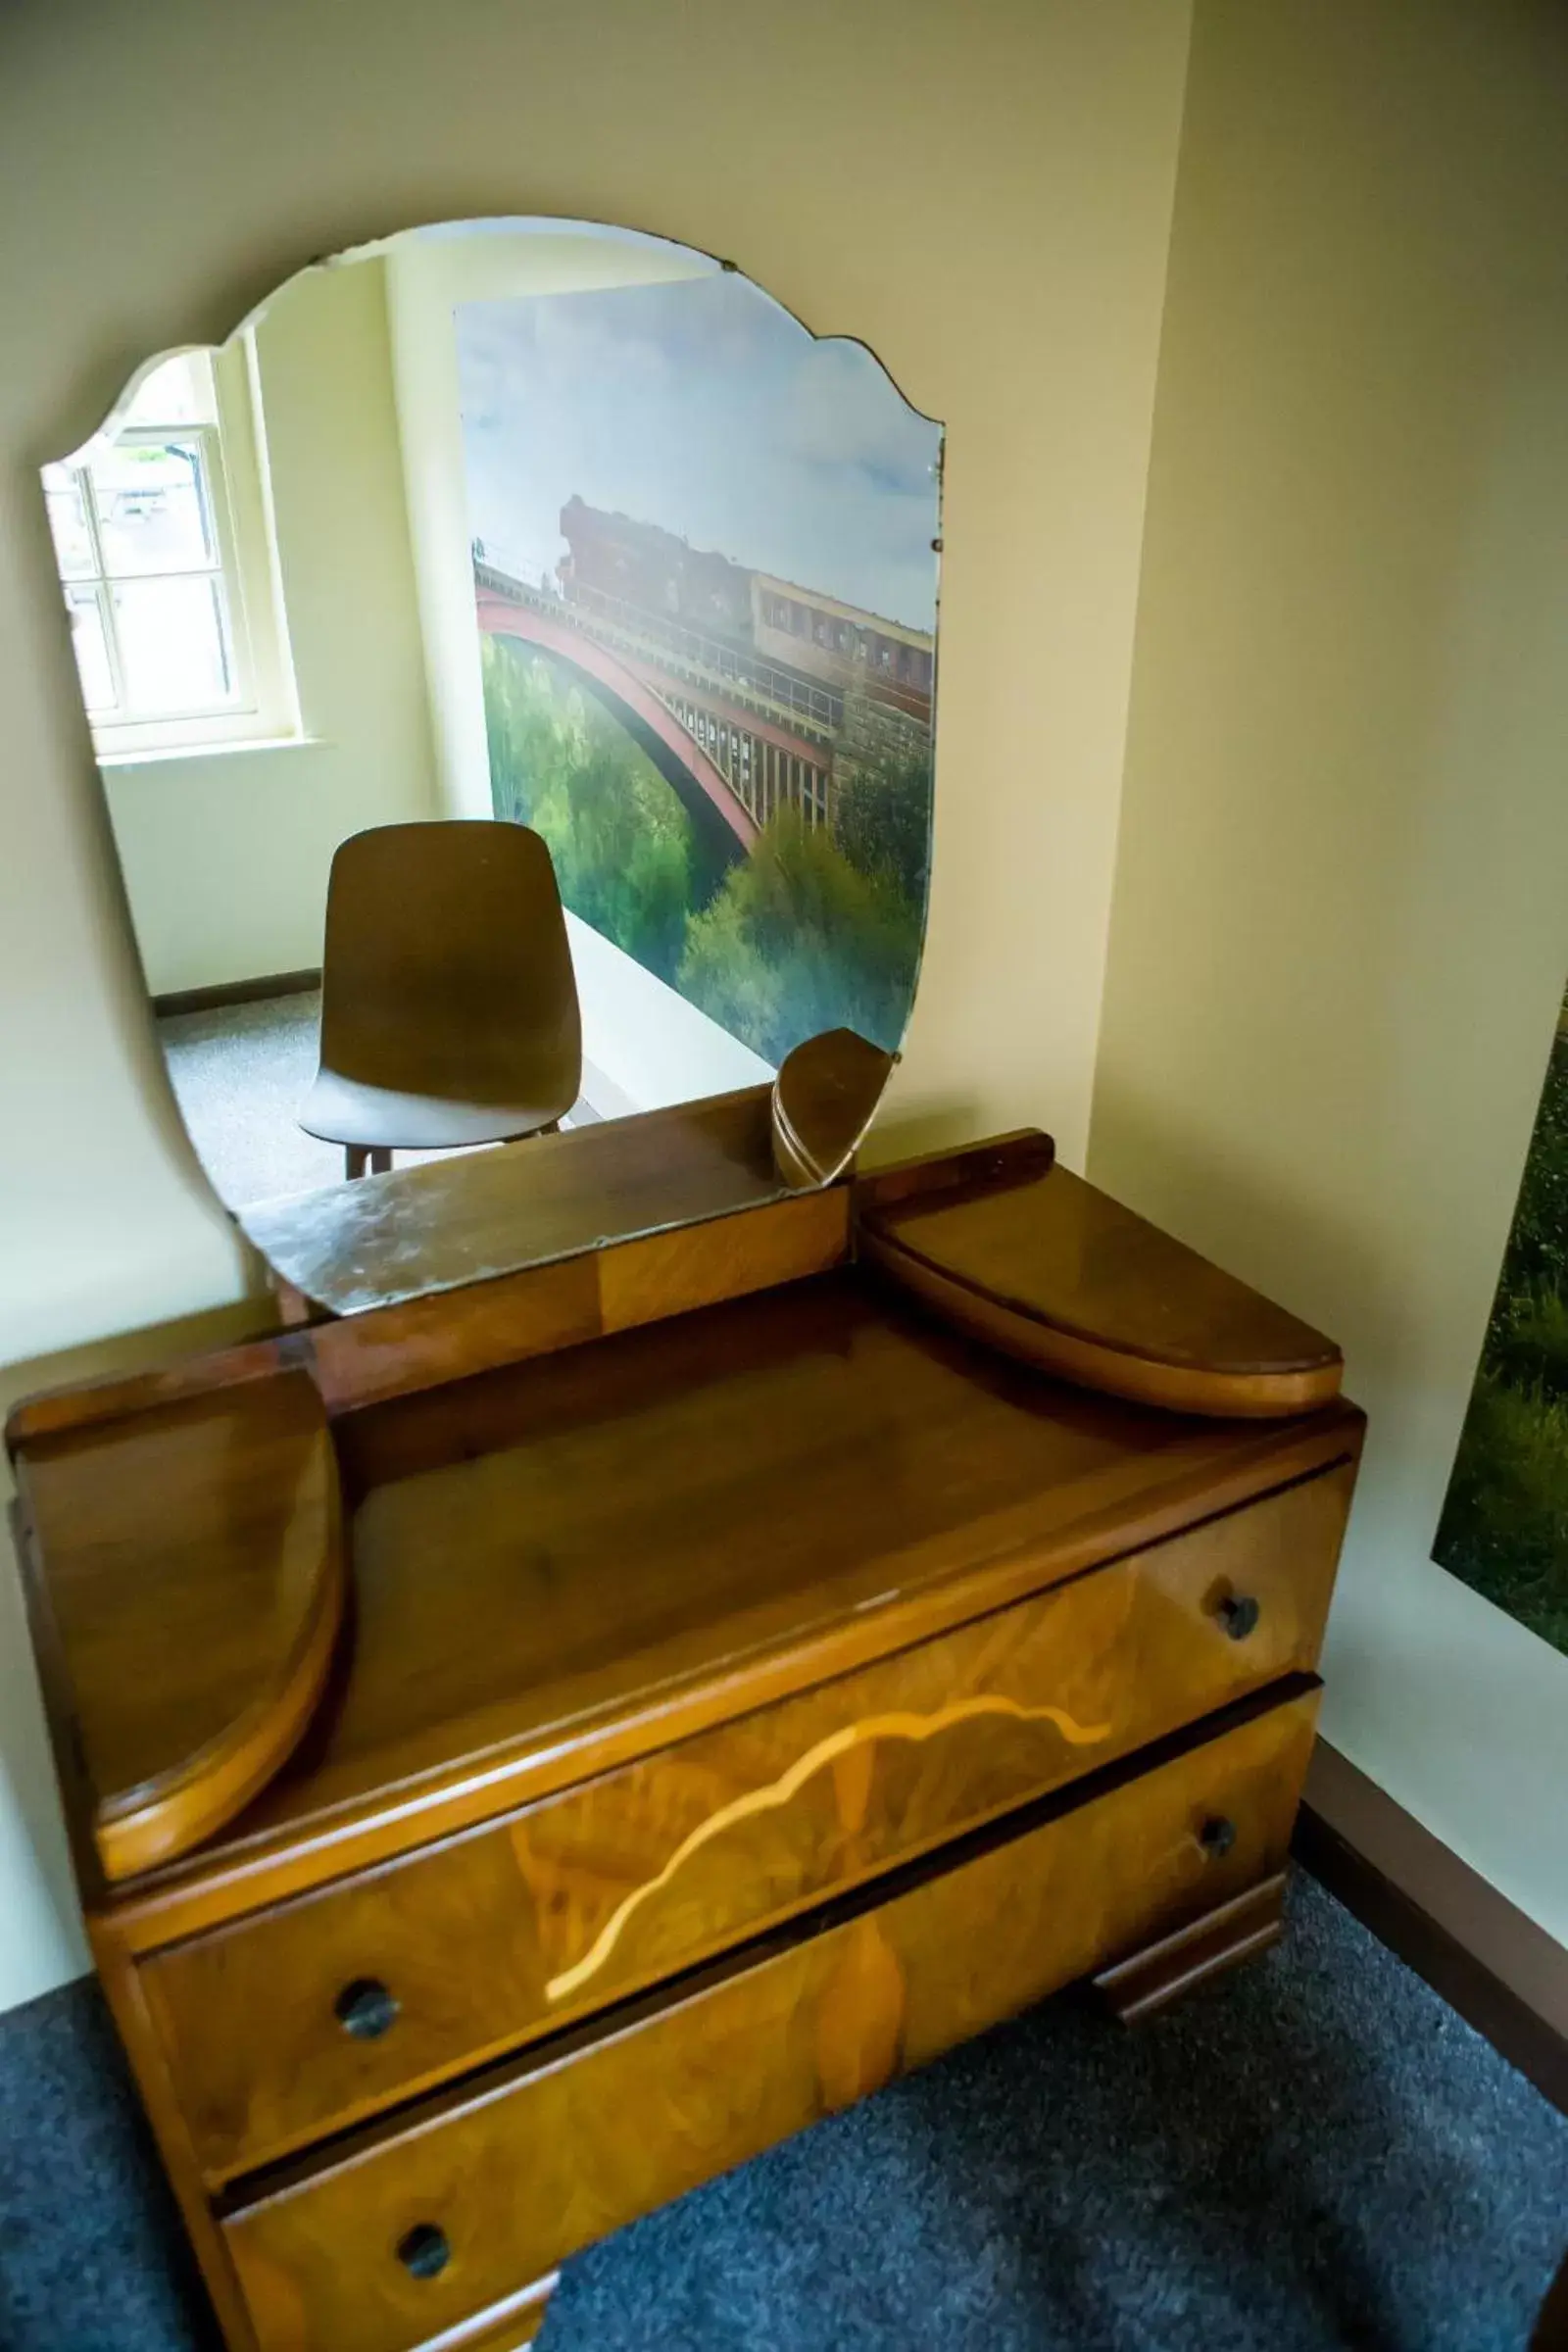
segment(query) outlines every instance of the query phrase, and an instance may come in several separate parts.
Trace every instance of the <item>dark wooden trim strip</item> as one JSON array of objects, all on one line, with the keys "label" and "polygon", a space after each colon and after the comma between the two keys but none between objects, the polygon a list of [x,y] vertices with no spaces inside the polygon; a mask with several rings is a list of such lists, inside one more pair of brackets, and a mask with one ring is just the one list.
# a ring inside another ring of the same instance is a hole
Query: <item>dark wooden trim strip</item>
[{"label": "dark wooden trim strip", "polygon": [[1093,1990],[1118,2022],[1130,2026],[1144,2022],[1202,1984],[1271,1947],[1282,1938],[1287,1873],[1280,1871],[1174,1932],[1132,1953],[1090,1979]]},{"label": "dark wooden trim strip", "polygon": [[1568,2114],[1568,1951],[1327,1741],[1318,1741],[1294,1840],[1296,1858],[1563,2112]]},{"label": "dark wooden trim strip", "polygon": [[320,967],[317,967],[153,995],[151,1001],[155,1017],[159,1019],[318,990],[321,980]]}]

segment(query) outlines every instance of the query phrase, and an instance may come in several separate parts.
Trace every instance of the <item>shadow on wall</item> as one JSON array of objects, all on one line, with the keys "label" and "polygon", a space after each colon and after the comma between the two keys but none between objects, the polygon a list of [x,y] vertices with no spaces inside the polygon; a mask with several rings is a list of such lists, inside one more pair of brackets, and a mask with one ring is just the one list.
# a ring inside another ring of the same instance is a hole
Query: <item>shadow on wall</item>
[{"label": "shadow on wall", "polygon": [[[1360,1229],[1348,1221],[1329,1220],[1304,1185],[1293,1197],[1281,1181],[1278,1165],[1248,1161],[1233,1139],[1196,1126],[1180,1130],[1165,1100],[1145,1109],[1136,1094],[1102,1076],[1095,1093],[1089,1177],[1130,1207],[1152,1218],[1238,1277],[1342,1342],[1350,1331],[1371,1339],[1348,1358],[1347,1389],[1356,1396],[1406,1377],[1397,1352],[1399,1301]],[[1115,1137],[1114,1152],[1095,1148],[1105,1133]],[[1143,1180],[1148,1170],[1157,1170],[1157,1188]]]}]

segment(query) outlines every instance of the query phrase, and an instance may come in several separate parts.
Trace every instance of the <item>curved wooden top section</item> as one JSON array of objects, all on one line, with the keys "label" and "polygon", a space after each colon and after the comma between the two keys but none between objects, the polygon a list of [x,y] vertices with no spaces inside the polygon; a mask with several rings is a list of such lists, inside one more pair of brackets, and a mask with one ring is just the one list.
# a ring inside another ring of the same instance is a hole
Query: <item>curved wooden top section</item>
[{"label": "curved wooden top section", "polygon": [[336,1465],[321,1399],[305,1372],[287,1371],[24,1449],[18,1467],[33,1537],[32,1592],[51,1709],[81,1780],[84,1817],[105,1878],[120,1881],[188,1852],[241,1810],[292,1751],[321,1695],[342,1613],[346,1586]]},{"label": "curved wooden top section", "polygon": [[955,1193],[907,1190],[912,1171],[892,1171],[857,1187],[859,1252],[948,1323],[1054,1375],[1135,1402],[1204,1415],[1264,1418],[1311,1411],[1339,1396],[1343,1371],[1341,1350],[1327,1338],[1065,1169],[1031,1170],[1021,1139],[1016,1175]]},{"label": "curved wooden top section", "polygon": [[255,1801],[201,1853],[141,1884],[119,1916],[142,1948],[167,1942],[573,1786],[980,1617],[1354,1454],[1361,1421],[1347,1405],[1291,1424],[1189,1419],[1071,1392],[951,1335],[844,1268],[353,1413],[334,1424],[346,1494],[353,1496],[354,1620],[349,1671],[333,1677],[305,1741]]}]

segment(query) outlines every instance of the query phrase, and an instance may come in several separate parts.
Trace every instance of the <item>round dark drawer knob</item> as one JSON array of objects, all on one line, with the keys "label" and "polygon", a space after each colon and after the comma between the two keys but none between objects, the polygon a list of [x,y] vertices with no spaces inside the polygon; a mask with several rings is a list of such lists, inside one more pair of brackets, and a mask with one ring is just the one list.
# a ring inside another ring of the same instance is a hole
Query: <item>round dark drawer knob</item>
[{"label": "round dark drawer knob", "polygon": [[1205,1854],[1211,1858],[1220,1858],[1229,1853],[1235,1844],[1237,1833],[1234,1822],[1222,1815],[1206,1818],[1200,1832],[1200,1841]]},{"label": "round dark drawer knob", "polygon": [[1220,1600],[1216,1612],[1220,1624],[1231,1639],[1239,1642],[1250,1636],[1258,1624],[1260,1613],[1260,1604],[1254,1596],[1248,1594],[1232,1594]]},{"label": "round dark drawer knob", "polygon": [[421,2223],[411,2229],[399,2242],[397,2249],[398,2258],[411,2275],[419,2279],[432,2279],[445,2269],[451,2258],[451,2247],[445,2232],[433,2224]]},{"label": "round dark drawer knob", "polygon": [[345,2031],[356,2039],[373,2040],[385,2034],[399,2014],[399,2004],[383,1984],[370,1978],[352,1981],[341,1990],[334,2005],[335,2015]]}]

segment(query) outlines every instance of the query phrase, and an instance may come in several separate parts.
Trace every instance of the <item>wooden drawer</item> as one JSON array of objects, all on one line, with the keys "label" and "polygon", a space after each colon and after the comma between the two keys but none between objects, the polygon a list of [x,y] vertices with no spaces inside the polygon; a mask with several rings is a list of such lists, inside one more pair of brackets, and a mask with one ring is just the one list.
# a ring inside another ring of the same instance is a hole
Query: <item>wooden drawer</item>
[{"label": "wooden drawer", "polygon": [[1315,1662],[1352,1475],[1344,1465],[1149,1549],[446,1842],[156,1954],[139,1975],[206,2177],[221,2181],[651,1984],[1275,1679]]},{"label": "wooden drawer", "polygon": [[[1261,1713],[1072,1808],[1070,1796],[1055,1800],[1055,1816],[1008,1837],[980,1832],[971,1856],[837,1925],[696,1985],[684,1999],[620,2020],[603,2038],[565,2036],[542,2064],[516,2060],[461,2091],[442,2094],[395,2134],[365,2133],[327,2165],[287,2178],[225,2222],[226,2236],[263,2352],[406,2352],[472,2320],[491,2324],[569,2253],[922,2062],[1115,1955],[1226,1900],[1282,1865],[1311,1740],[1315,1690]],[[398,2250],[422,2244],[445,2258],[429,2277],[414,2277]],[[1235,1831],[1227,1851],[1211,1828],[1221,1818]]]}]

